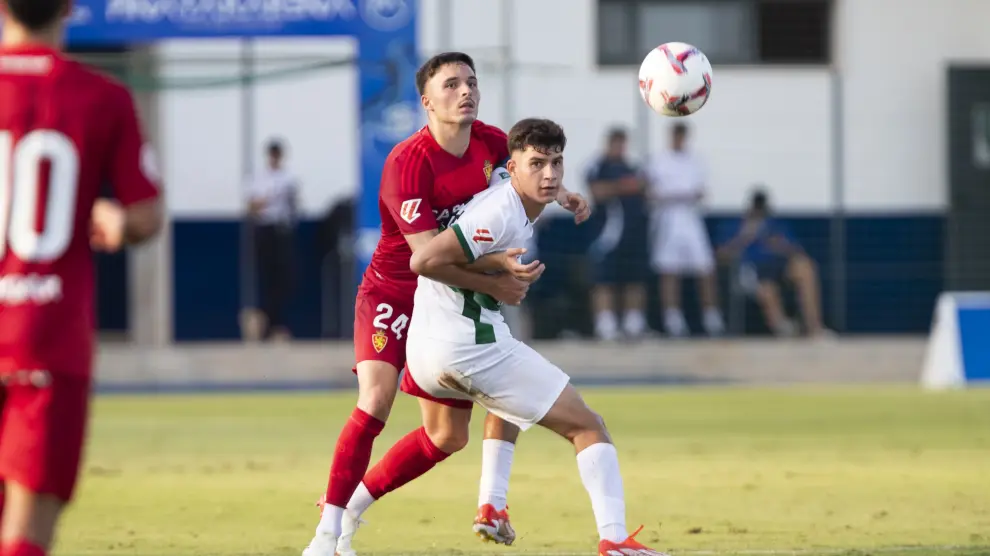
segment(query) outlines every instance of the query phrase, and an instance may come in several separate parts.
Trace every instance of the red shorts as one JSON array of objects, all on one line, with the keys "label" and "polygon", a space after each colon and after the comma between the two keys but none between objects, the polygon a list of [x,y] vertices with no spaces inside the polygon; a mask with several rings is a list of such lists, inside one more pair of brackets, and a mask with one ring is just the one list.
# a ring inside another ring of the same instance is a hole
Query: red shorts
[{"label": "red shorts", "polygon": [[53,495],[66,502],[72,498],[80,467],[87,427],[91,380],[85,376],[57,374],[40,371],[17,373],[4,376],[4,383],[0,391],[1,414],[0,419],[0,480],[17,482],[35,493]]},{"label": "red shorts", "polygon": [[[413,296],[401,297],[393,295],[383,295],[378,291],[362,288],[359,292],[355,307],[354,340],[356,362],[371,361],[380,361],[390,364],[398,371],[404,369],[406,362],[406,335],[413,308]],[[443,399],[436,398],[423,391],[415,383],[409,373],[403,373],[400,390],[408,394],[444,405],[457,408],[470,408],[474,405],[468,400]]]}]

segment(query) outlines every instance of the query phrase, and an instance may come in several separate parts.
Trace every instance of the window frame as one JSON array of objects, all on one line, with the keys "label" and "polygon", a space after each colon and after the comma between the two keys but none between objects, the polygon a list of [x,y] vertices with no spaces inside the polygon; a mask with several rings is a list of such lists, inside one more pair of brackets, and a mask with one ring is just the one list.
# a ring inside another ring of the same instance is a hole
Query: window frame
[{"label": "window frame", "polygon": [[[645,6],[655,5],[688,5],[697,3],[690,0],[596,0],[596,16],[593,21],[595,42],[595,62],[599,68],[619,68],[639,65],[646,52],[637,52],[640,42],[640,30],[637,24],[639,13]],[[828,20],[824,30],[825,56],[823,60],[802,62],[772,61],[764,61],[761,49],[761,25],[759,9],[762,0],[702,0],[706,4],[735,4],[744,6],[751,22],[747,37],[753,47],[754,59],[723,59],[709,56],[713,65],[741,67],[750,66],[799,66],[818,67],[831,65],[834,57],[833,46],[835,0],[775,0],[775,2],[812,3],[824,2],[828,11]],[[624,7],[625,13],[631,13],[631,26],[627,31],[631,36],[632,51],[621,54],[605,55],[601,46],[604,35],[602,20],[598,15],[604,5]]]}]

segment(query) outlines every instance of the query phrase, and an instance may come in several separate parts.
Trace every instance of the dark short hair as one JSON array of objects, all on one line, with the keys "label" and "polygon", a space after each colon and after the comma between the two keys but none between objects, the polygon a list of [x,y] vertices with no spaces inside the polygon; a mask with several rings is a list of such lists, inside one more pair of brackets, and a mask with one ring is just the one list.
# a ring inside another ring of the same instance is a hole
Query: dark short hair
[{"label": "dark short hair", "polygon": [[688,128],[687,124],[681,122],[677,122],[672,127],[672,133],[675,135],[686,136],[688,132]]},{"label": "dark short hair", "polygon": [[463,64],[469,67],[472,71],[476,73],[475,65],[473,60],[468,54],[461,52],[445,52],[434,56],[429,59],[420,67],[416,73],[416,84],[419,95],[423,95],[425,90],[426,84],[442,67],[452,64]]},{"label": "dark short hair", "polygon": [[51,27],[63,14],[67,6],[67,0],[3,0],[7,5],[11,17],[31,31],[38,31]]},{"label": "dark short hair", "polygon": [[273,139],[268,142],[266,149],[267,153],[270,155],[278,156],[283,154],[284,150],[283,143],[277,139]]},{"label": "dark short hair", "polygon": [[625,129],[621,127],[614,127],[609,130],[607,138],[610,143],[619,140],[625,141],[628,137],[627,133]]},{"label": "dark short hair", "polygon": [[750,200],[750,209],[755,210],[766,211],[769,206],[768,192],[761,186],[757,186],[752,192]]},{"label": "dark short hair", "polygon": [[548,119],[527,118],[519,121],[511,128],[508,134],[508,149],[511,153],[524,150],[528,147],[543,153],[558,152],[563,151],[566,145],[566,136],[560,125]]}]

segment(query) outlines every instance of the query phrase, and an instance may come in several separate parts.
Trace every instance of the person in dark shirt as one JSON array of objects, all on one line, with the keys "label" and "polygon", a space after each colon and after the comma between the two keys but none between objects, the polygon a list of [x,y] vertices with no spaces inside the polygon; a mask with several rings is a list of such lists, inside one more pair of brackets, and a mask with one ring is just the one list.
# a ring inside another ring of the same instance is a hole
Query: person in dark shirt
[{"label": "person in dark shirt", "polygon": [[786,318],[779,288],[787,281],[795,288],[806,331],[809,336],[821,336],[829,333],[822,324],[819,279],[815,263],[803,250],[784,223],[772,217],[767,194],[763,189],[757,189],[752,195],[749,208],[742,219],[733,226],[734,230],[725,236],[732,237],[719,247],[717,253],[720,260],[737,262],[740,269],[740,279],[756,281],[755,297],[764,314],[768,326],[776,335],[789,336],[797,333],[795,326]]},{"label": "person in dark shirt", "polygon": [[[588,172],[587,179],[593,200],[600,209],[595,211],[602,231],[591,247],[590,255],[595,265],[595,286],[592,293],[592,303],[595,314],[595,333],[602,340],[616,340],[623,334],[628,338],[639,338],[646,332],[647,324],[645,314],[648,249],[647,244],[648,220],[645,195],[645,180],[639,170],[628,161],[626,153],[628,140],[625,130],[615,128],[608,133],[606,152],[593,163]],[[621,298],[623,312],[621,326],[616,314],[616,308]]]}]

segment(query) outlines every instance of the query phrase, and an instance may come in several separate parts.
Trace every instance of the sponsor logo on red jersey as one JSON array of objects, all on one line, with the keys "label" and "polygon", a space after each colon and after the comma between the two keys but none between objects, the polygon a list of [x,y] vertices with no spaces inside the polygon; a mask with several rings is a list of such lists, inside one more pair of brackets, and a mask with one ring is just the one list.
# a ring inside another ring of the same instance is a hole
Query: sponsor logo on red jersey
[{"label": "sponsor logo on red jersey", "polygon": [[422,200],[420,199],[408,199],[401,204],[400,211],[400,217],[406,222],[410,224],[412,223],[422,215],[418,210]]}]

